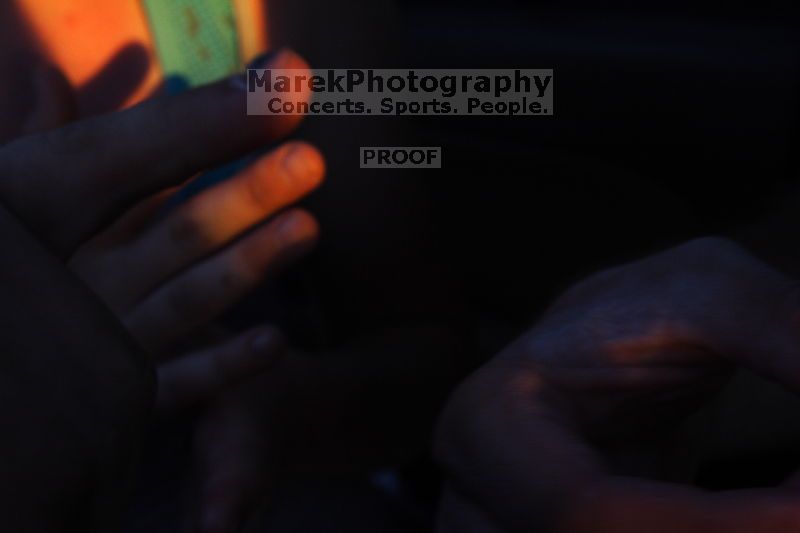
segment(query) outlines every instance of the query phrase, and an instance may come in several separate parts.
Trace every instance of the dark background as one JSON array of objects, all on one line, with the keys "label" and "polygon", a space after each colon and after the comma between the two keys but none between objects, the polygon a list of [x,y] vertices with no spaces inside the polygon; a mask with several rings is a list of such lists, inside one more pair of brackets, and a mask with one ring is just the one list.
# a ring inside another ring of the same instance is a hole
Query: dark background
[{"label": "dark background", "polygon": [[[310,138],[325,148],[332,138],[348,147],[328,148],[330,179],[316,199],[317,214],[329,237],[338,233],[371,242],[362,251],[323,240],[319,256],[364,257],[365,265],[376,255],[403,256],[407,218],[399,229],[386,211],[419,198],[394,195],[393,185],[415,178],[430,194],[433,217],[419,233],[429,253],[425,267],[445,273],[476,320],[478,358],[489,358],[531,324],[539,312],[568,285],[595,271],[702,235],[734,235],[776,209],[796,189],[800,50],[797,11],[791,2],[761,2],[749,5],[705,5],[695,2],[650,2],[647,7],[591,2],[452,2],[402,1],[398,36],[384,36],[395,46],[396,67],[441,68],[553,68],[555,76],[555,117],[421,117],[407,122],[415,146],[442,146],[444,169],[413,177],[355,172],[358,145],[396,145],[380,126],[397,127],[402,121],[386,117],[365,121],[353,116],[309,123]],[[423,458],[414,466],[375,477],[327,480],[290,487],[276,496],[270,511],[252,524],[252,531],[305,532],[429,532],[438,494],[438,477],[431,463]],[[356,292],[387,283],[384,278],[370,280],[370,268],[345,273],[328,268],[322,275],[336,280],[315,296],[330,331],[347,331],[344,317],[363,305]],[[774,455],[772,462],[746,457],[736,465],[746,479],[726,479],[727,465],[710,465],[702,481],[710,486],[771,482],[775,470],[798,458]],[[350,51],[340,53],[349,63],[336,59],[337,46],[346,49],[349,27],[337,28],[342,40],[297,48],[316,66],[359,67],[370,64],[370,42],[362,45],[364,62],[356,63]],[[379,182],[389,190],[382,202],[371,202],[360,194]],[[307,332],[305,303],[286,327]],[[324,205],[351,206],[353,213],[326,212]],[[296,29],[288,26],[280,30],[291,44]],[[277,3],[276,10],[291,11],[291,2]],[[359,27],[355,14],[349,24]]]},{"label": "dark background", "polygon": [[696,2],[648,2],[648,8],[590,2],[429,2],[402,1],[408,39],[407,52],[416,65],[438,67],[555,68],[555,117],[542,118],[431,118],[420,126],[425,138],[444,147],[446,178],[436,177],[441,205],[449,205],[444,218],[459,223],[447,233],[464,238],[455,245],[477,288],[475,295],[486,309],[523,321],[567,283],[600,267],[700,235],[730,232],[759,218],[792,189],[797,170],[798,102],[798,52],[797,11],[790,2],[761,2],[748,5],[705,6]]}]

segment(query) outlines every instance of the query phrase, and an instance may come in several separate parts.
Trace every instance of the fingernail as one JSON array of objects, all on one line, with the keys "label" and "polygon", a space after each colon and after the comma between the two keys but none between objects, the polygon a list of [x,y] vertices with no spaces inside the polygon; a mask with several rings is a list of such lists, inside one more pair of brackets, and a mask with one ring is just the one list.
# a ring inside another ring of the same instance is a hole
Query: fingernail
[{"label": "fingernail", "polygon": [[257,69],[265,69],[269,68],[273,65],[279,63],[278,58],[290,50],[285,48],[281,48],[276,50],[272,50],[259,55],[250,62],[246,67],[244,73],[235,75],[231,78],[230,82],[233,87],[244,91],[248,91],[248,70]]},{"label": "fingernail", "polygon": [[314,178],[321,175],[323,171],[322,168],[324,165],[318,153],[313,149],[303,144],[294,144],[288,149],[283,158],[282,164],[284,168],[291,177],[300,180]]},{"label": "fingernail", "polygon": [[300,210],[296,210],[283,214],[277,223],[277,229],[278,235],[286,249],[287,257],[286,261],[292,260],[300,257],[311,251],[316,243],[319,229],[315,220],[310,214]]}]

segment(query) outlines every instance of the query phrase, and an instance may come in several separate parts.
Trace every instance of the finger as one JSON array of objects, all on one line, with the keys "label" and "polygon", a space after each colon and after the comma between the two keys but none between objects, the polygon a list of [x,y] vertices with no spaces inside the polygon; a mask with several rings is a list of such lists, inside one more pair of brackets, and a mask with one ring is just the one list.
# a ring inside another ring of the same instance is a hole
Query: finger
[{"label": "finger", "polygon": [[87,81],[79,88],[78,97],[82,117],[87,117],[119,109],[125,105],[129,105],[133,98],[146,80],[151,69],[153,60],[151,52],[140,43],[133,43],[123,47],[108,60],[100,71],[91,79]]},{"label": "finger", "polygon": [[[80,258],[87,268],[94,263],[100,263],[95,255],[84,257],[84,251],[90,250],[94,253],[103,252],[107,254],[104,261],[96,268],[106,270],[120,263],[120,258],[114,254],[118,248],[129,244],[138,237],[149,226],[156,222],[159,213],[174,195],[179,191],[179,187],[172,187],[161,191],[143,200],[124,213],[105,230],[83,245],[72,259]],[[125,273],[125,280],[129,278],[131,274]]]},{"label": "finger", "polygon": [[190,517],[190,521],[195,526],[191,529],[200,533],[234,533],[240,531],[251,508],[260,498],[267,480],[265,459],[269,451],[260,437],[259,420],[254,420],[246,407],[234,401],[225,400],[212,408],[199,425],[196,437],[198,470],[201,479],[198,500],[197,513]]},{"label": "finger", "polygon": [[48,131],[65,125],[77,118],[77,106],[74,92],[69,82],[59,69],[51,65],[43,64],[36,68],[34,76],[34,88],[36,96],[36,106],[23,127],[23,134],[28,135]]},{"label": "finger", "polygon": [[[613,478],[606,470],[607,461],[588,443],[589,423],[609,408],[591,386],[598,372],[609,371],[612,381],[600,380],[601,389],[624,394],[641,388],[676,391],[679,384],[700,384],[703,375],[692,376],[699,366],[724,359],[747,367],[800,391],[800,339],[798,335],[798,297],[795,283],[754,258],[732,242],[708,238],[633,265],[608,272],[571,294],[527,336],[463,385],[443,415],[436,452],[454,485],[481,505],[509,531],[545,529],[570,518],[582,520],[556,531],[697,531],[786,530],[787,524],[796,527],[796,493],[788,489],[754,492],[749,504],[735,493],[712,495],[673,485],[640,483],[624,477]],[[655,440],[663,434],[637,427],[638,435]],[[589,382],[570,389],[574,376],[591,378]],[[700,350],[673,350],[677,346],[697,346]],[[660,379],[669,374],[666,384],[650,378],[648,372]]]},{"label": "finger", "polygon": [[[180,182],[200,171],[241,156],[287,133],[296,126],[301,117],[293,115],[247,116],[246,111],[246,86],[237,77],[179,95],[156,99],[125,111],[83,121],[55,131],[43,138],[32,136],[13,143],[0,152],[0,170],[7,178],[0,185],[3,198],[21,218],[59,251],[68,252],[84,241],[111,215],[127,208],[138,199]],[[308,70],[305,62],[291,51],[285,50],[271,57],[268,66],[274,68]],[[295,101],[305,101],[309,93],[304,90],[288,96]]]},{"label": "finger", "polygon": [[155,222],[159,213],[180,189],[179,187],[171,187],[158,192],[145,199],[127,211],[119,218],[105,231],[98,236],[97,242],[109,247],[115,244],[126,243],[133,240],[140,235],[143,230]]},{"label": "finger", "polygon": [[436,533],[505,533],[473,502],[469,501],[450,487],[446,487],[441,498],[437,520]]},{"label": "finger", "polygon": [[[68,265],[71,271],[83,280],[119,317],[130,309],[131,301],[137,293],[130,288],[135,281],[126,261],[118,255],[118,250],[128,245],[149,225],[153,224],[159,211],[176,192],[175,187],[160,192],[143,201],[124,214],[105,231],[93,238],[82,246],[69,258]],[[119,269],[120,265],[126,265],[125,269]]]},{"label": "finger", "polygon": [[[3,494],[0,512],[4,531],[57,531],[66,528],[113,530],[133,484],[132,467],[146,433],[155,385],[149,360],[103,305],[30,235],[12,215],[0,207],[0,238],[7,249],[0,257],[2,342],[3,349],[1,378],[4,402],[0,423],[4,427],[1,445]],[[59,502],[54,507],[44,502]]]},{"label": "finger", "polygon": [[124,322],[144,346],[156,352],[173,341],[187,334],[218,316],[253,288],[314,247],[318,232],[317,223],[311,215],[301,210],[292,210],[280,215],[263,227],[256,230],[223,252],[192,268],[150,295],[127,316]]},{"label": "finger", "polygon": [[200,401],[208,400],[238,382],[263,371],[270,367],[283,352],[285,348],[281,335],[273,328],[259,328],[243,334],[234,339],[201,351],[182,356],[160,365],[158,369],[158,385],[157,408],[161,413],[171,413]]},{"label": "finger", "polygon": [[[512,368],[494,361],[490,369],[467,382],[444,413],[437,440],[437,457],[447,473],[449,481],[464,497],[460,503],[475,502],[480,508],[456,508],[494,521],[503,532],[550,531],[561,533],[640,533],[671,533],[675,531],[705,533],[742,532],[757,531],[767,533],[794,530],[800,523],[800,492],[792,487],[760,490],[711,493],[681,485],[641,480],[607,473],[600,458],[589,446],[572,416],[573,406],[523,368]],[[495,391],[487,396],[484,391]]]},{"label": "finger", "polygon": [[533,370],[520,366],[509,366],[502,354],[461,385],[445,408],[437,428],[435,455],[453,488],[471,501],[479,502],[483,510],[495,519],[504,530],[546,531],[554,514],[558,512],[557,505],[576,488],[603,477],[605,473],[601,458],[576,432],[572,422],[549,403],[550,392],[543,381]]},{"label": "finger", "polygon": [[242,233],[298,200],[318,186],[324,174],[324,161],[317,150],[305,143],[290,143],[263,157],[233,178],[197,195],[150,229],[130,246],[121,249],[115,260],[127,265],[124,289],[128,302],[139,301],[142,296],[169,277],[226,244]]}]

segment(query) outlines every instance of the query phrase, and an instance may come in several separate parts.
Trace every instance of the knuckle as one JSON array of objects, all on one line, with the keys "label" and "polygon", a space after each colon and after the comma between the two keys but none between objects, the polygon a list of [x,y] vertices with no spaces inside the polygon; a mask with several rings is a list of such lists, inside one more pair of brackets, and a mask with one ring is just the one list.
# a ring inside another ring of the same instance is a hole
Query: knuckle
[{"label": "knuckle", "polygon": [[555,301],[549,310],[550,314],[578,306],[591,304],[597,301],[598,297],[606,293],[619,285],[621,280],[625,280],[627,276],[627,272],[631,265],[619,265],[621,266],[612,267],[593,274],[575,283],[564,291]]},{"label": "knuckle", "polygon": [[213,245],[213,240],[206,227],[190,213],[185,213],[175,216],[168,224],[167,232],[170,244],[174,245],[182,249],[193,251],[202,251]]},{"label": "knuckle", "polygon": [[60,155],[71,156],[80,154],[96,144],[97,136],[96,131],[100,128],[92,127],[87,127],[87,124],[92,124],[91,120],[85,123],[76,123],[68,124],[58,129],[40,134],[39,138],[47,147],[51,152]]},{"label": "knuckle", "polygon": [[744,248],[740,245],[729,239],[713,236],[707,236],[693,239],[677,247],[676,251],[683,254],[694,257],[707,258],[727,258],[733,256],[742,256],[745,252]]},{"label": "knuckle", "polygon": [[240,293],[248,287],[252,278],[245,267],[226,269],[217,276],[216,284],[220,294],[236,294]]},{"label": "knuckle", "polygon": [[275,208],[275,198],[278,192],[275,186],[275,173],[269,162],[262,161],[257,164],[253,171],[248,173],[246,180],[246,194],[254,206],[262,212],[269,213]]},{"label": "knuckle", "polygon": [[[177,139],[180,132],[186,129],[186,114],[183,106],[179,105],[171,98],[158,98],[146,103],[146,112],[140,113],[136,118],[138,128],[148,130],[153,134],[155,139],[171,141]],[[164,153],[162,157],[153,158],[154,172],[160,175],[168,175],[174,177],[185,177],[194,172],[190,150],[177,142],[162,142],[161,146],[170,148],[169,153]],[[152,148],[159,148],[155,144]],[[186,95],[189,99],[192,95]]]}]

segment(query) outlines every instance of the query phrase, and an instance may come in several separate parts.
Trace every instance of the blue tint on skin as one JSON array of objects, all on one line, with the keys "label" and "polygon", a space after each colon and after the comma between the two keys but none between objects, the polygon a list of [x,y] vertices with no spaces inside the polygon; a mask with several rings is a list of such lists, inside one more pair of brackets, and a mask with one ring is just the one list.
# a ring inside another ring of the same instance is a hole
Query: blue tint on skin
[{"label": "blue tint on skin", "polygon": [[[257,153],[208,171],[203,173],[176,193],[169,203],[168,208],[178,205],[202,191],[231,177],[246,167],[268,150],[261,150]],[[186,79],[178,75],[170,75],[165,78],[164,84],[167,94],[175,95],[191,88]],[[264,68],[273,58],[278,50],[273,50],[259,55],[248,64],[246,68]]]},{"label": "blue tint on skin", "polygon": [[167,95],[173,95],[181,93],[190,88],[189,82],[183,77],[179,75],[170,75],[164,78],[164,89]]}]

